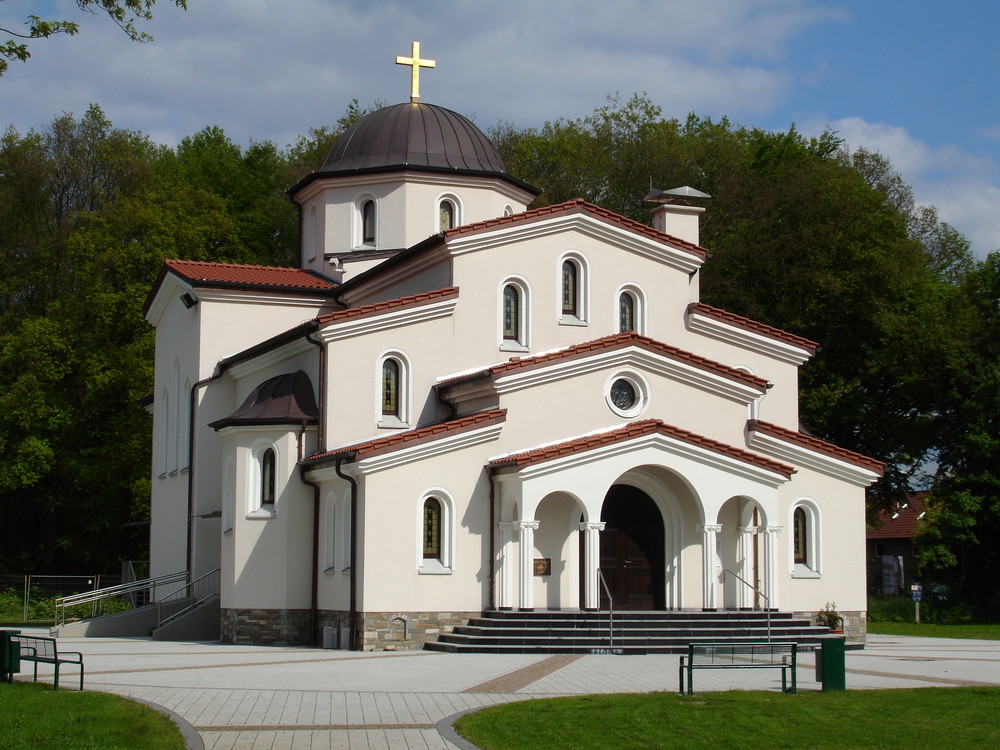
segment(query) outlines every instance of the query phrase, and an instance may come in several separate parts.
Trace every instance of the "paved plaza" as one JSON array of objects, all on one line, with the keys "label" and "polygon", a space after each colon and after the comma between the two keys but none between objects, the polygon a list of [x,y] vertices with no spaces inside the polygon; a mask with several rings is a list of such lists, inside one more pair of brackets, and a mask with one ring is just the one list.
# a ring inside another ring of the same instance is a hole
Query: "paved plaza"
[{"label": "paved plaza", "polygon": [[[59,648],[85,654],[86,688],[149,701],[170,710],[194,727],[209,750],[250,749],[287,750],[356,750],[410,748],[433,750],[469,747],[438,731],[438,721],[470,709],[532,698],[595,693],[677,691],[678,655],[617,656],[461,655],[429,652],[365,653],[295,648],[232,646],[215,643],[168,643],[141,639],[59,639]],[[865,689],[968,685],[1000,685],[1000,641],[959,640],[870,635],[866,650],[847,652],[847,689]],[[696,674],[696,692],[738,689],[780,689],[779,670],[709,670]],[[812,654],[799,655],[798,689],[818,691]],[[63,678],[72,686],[73,669]]]}]

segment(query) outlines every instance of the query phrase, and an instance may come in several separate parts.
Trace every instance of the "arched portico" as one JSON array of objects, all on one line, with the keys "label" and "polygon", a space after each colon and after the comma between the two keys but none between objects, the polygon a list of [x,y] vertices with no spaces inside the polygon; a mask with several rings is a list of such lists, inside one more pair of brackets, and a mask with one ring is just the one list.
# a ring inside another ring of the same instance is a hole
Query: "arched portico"
[{"label": "arched portico", "polygon": [[[498,546],[495,599],[498,608],[597,608],[602,605],[598,570],[618,576],[614,587],[625,592],[614,604],[619,610],[631,596],[632,606],[658,609],[717,608],[722,597],[719,545],[736,547],[747,542],[737,532],[753,525],[746,515],[750,502],[729,504],[735,498],[752,499],[768,536],[767,519],[775,516],[778,487],[786,478],[767,468],[712,451],[696,450],[666,436],[654,435],[625,451],[621,444],[494,473]],[[623,568],[631,566],[628,544],[647,549],[644,560],[647,594],[635,597]],[[612,537],[644,526],[658,526],[656,538],[611,542]],[[630,523],[629,513],[639,517]]]},{"label": "arched portico", "polygon": [[776,538],[782,529],[770,523],[767,508],[754,498],[741,495],[729,498],[722,506],[717,515],[719,562],[720,571],[718,584],[721,588],[721,606],[728,609],[751,609],[776,608],[777,594],[776,559],[777,547]]}]

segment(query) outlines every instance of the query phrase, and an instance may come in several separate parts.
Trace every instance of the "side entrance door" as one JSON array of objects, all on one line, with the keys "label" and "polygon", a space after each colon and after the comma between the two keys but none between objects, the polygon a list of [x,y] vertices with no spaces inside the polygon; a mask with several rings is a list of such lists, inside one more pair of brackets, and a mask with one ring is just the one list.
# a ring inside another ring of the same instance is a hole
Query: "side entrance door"
[{"label": "side entrance door", "polygon": [[[662,516],[654,501],[639,489],[626,485],[615,485],[609,491],[604,501],[601,518],[606,525],[600,536],[600,568],[614,599],[614,609],[647,610],[665,609],[664,538],[664,526]],[[606,593],[601,586],[601,609],[609,606]]]}]

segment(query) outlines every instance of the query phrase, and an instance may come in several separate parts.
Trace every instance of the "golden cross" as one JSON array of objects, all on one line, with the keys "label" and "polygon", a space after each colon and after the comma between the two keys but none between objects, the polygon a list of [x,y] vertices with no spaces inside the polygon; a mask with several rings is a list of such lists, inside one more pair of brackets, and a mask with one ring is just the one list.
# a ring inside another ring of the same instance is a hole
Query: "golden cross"
[{"label": "golden cross", "polygon": [[437,62],[433,60],[422,60],[419,56],[419,42],[413,41],[412,47],[411,57],[396,56],[395,64],[411,66],[411,102],[415,102],[419,101],[419,67],[434,68]]}]

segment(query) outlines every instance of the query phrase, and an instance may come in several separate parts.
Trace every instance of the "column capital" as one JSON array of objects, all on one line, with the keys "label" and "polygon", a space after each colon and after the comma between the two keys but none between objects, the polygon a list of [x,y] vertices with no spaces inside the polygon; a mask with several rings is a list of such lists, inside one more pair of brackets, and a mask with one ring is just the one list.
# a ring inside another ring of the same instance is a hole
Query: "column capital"
[{"label": "column capital", "polygon": [[722,530],[722,524],[700,524],[696,527],[699,532],[706,532],[717,533]]},{"label": "column capital", "polygon": [[521,520],[513,522],[514,526],[512,527],[522,530],[530,529],[531,530],[537,530],[539,527],[539,521],[533,520]]},{"label": "column capital", "polygon": [[583,531],[594,530],[599,531],[603,531],[606,526],[606,522],[580,522],[579,525],[579,530]]},{"label": "column capital", "polygon": [[780,533],[784,527],[775,525],[773,526],[770,525],[762,527],[767,534],[775,534]]},{"label": "column capital", "polygon": [[740,533],[752,534],[756,534],[761,532],[765,528],[757,525],[750,525],[746,526],[741,526],[737,528]]}]

